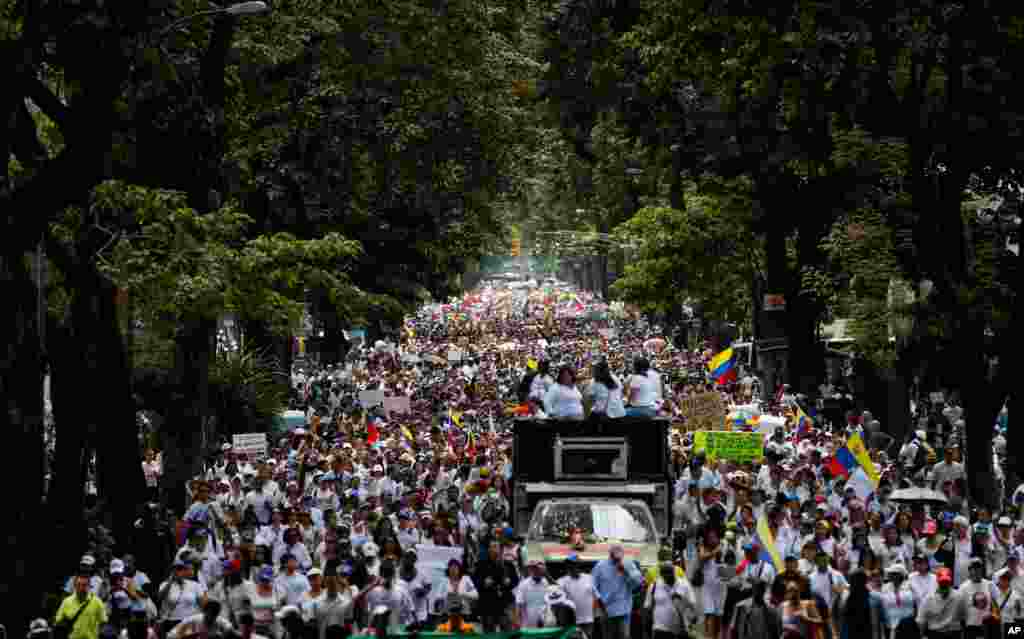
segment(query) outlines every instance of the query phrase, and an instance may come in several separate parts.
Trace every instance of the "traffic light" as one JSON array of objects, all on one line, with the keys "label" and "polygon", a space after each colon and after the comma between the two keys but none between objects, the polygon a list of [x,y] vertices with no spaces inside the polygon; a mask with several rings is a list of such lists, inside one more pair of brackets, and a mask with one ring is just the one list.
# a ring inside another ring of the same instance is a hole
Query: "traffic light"
[{"label": "traffic light", "polygon": [[520,256],[520,249],[521,247],[519,238],[512,239],[511,254],[512,256],[516,257]]}]

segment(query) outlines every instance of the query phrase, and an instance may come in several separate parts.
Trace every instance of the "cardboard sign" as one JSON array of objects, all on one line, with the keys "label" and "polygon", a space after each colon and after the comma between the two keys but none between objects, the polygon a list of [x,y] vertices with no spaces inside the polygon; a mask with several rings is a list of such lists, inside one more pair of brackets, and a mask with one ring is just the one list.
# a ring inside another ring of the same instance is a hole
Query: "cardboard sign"
[{"label": "cardboard sign", "polygon": [[233,437],[232,448],[235,453],[244,453],[251,459],[255,457],[261,457],[266,455],[267,445],[267,435],[264,433],[249,433],[247,434],[235,434]]},{"label": "cardboard sign", "polygon": [[709,461],[724,460],[742,463],[761,460],[763,456],[764,437],[761,433],[712,431],[702,431],[694,434],[694,451],[704,450]]},{"label": "cardboard sign", "polygon": [[681,400],[681,408],[686,430],[690,431],[699,430],[710,430],[720,428],[727,410],[727,406],[718,392],[707,392],[688,396]]},{"label": "cardboard sign", "polygon": [[369,408],[378,405],[383,405],[385,398],[385,391],[381,390],[365,390],[359,392],[359,400],[361,405],[365,408]]},{"label": "cardboard sign", "polygon": [[411,412],[411,401],[409,396],[396,396],[394,397],[384,397],[383,402],[383,407],[385,414],[389,416],[393,413],[407,414]]}]

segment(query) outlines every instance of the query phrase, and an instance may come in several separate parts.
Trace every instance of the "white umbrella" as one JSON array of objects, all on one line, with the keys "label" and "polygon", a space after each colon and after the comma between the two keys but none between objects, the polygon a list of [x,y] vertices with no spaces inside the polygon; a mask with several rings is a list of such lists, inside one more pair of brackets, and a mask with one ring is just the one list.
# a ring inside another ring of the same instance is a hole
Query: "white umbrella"
[{"label": "white umbrella", "polygon": [[933,505],[944,505],[948,504],[948,500],[944,494],[927,488],[917,487],[895,490],[890,497],[891,501],[899,503],[919,503]]}]

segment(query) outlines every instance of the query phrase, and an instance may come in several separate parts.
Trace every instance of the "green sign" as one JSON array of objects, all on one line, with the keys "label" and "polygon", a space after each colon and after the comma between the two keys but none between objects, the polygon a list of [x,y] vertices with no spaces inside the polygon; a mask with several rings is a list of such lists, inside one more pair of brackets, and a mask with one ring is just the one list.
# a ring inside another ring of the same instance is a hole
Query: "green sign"
[{"label": "green sign", "polygon": [[727,460],[741,463],[761,460],[763,456],[764,436],[760,433],[716,431],[699,431],[694,434],[694,451],[705,450],[708,460]]}]

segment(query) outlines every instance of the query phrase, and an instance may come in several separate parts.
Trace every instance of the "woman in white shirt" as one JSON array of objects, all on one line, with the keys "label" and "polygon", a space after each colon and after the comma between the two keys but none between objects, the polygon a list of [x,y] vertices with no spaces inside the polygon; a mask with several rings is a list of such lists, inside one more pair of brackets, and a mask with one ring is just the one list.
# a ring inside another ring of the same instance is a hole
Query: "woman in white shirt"
[{"label": "woman in white shirt", "polygon": [[593,400],[592,413],[610,418],[619,418],[625,416],[625,409],[622,396],[622,386],[618,379],[612,374],[606,360],[601,360],[596,363],[593,369],[593,378],[586,394]]},{"label": "woman in white shirt", "polygon": [[570,366],[563,366],[559,371],[557,382],[549,388],[543,399],[544,410],[549,417],[556,418],[583,419],[582,395],[576,387],[576,377],[575,372]]},{"label": "woman in white shirt", "polygon": [[472,610],[479,598],[478,592],[472,580],[467,576],[463,574],[462,563],[455,559],[448,562],[447,571],[448,578],[443,582],[443,586],[438,593],[431,593],[434,597],[434,609],[436,614],[439,605],[443,607],[448,600],[449,595],[458,595],[466,611]]},{"label": "woman in white shirt", "polygon": [[656,403],[658,396],[657,381],[649,375],[650,367],[649,363],[646,359],[641,357],[634,362],[634,374],[626,381],[629,389],[629,400],[630,406],[625,411],[627,416],[635,416],[653,418],[656,414]]}]

